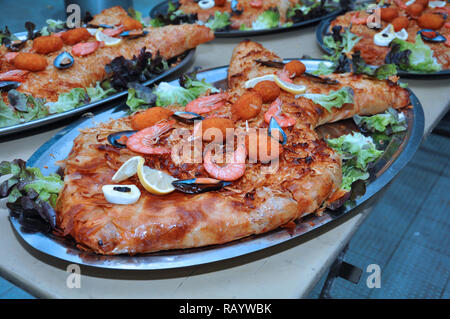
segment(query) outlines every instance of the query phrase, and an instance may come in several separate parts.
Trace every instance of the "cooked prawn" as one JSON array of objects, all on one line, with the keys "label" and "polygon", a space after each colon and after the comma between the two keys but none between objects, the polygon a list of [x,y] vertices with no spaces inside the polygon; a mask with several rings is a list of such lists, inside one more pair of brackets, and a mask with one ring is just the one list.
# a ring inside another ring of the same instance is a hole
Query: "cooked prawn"
[{"label": "cooked prawn", "polygon": [[94,41],[92,42],[82,42],[77,44],[72,47],[72,53],[76,56],[85,56],[91,54],[97,50],[101,45],[104,42]]},{"label": "cooked prawn", "polygon": [[125,28],[121,26],[119,27],[113,28],[109,28],[102,31],[102,33],[111,37],[115,37],[119,35],[120,34],[125,31]]},{"label": "cooked prawn", "polygon": [[216,109],[221,108],[225,105],[224,101],[229,98],[227,93],[219,93],[211,95],[208,96],[200,97],[192,101],[186,105],[185,110],[187,112],[193,112],[199,114],[207,113]]},{"label": "cooked prawn", "polygon": [[127,148],[133,151],[144,154],[155,155],[169,154],[172,150],[168,147],[162,146],[154,146],[158,141],[160,136],[171,129],[172,129],[175,123],[175,120],[166,120],[158,123],[152,126],[139,131],[128,138],[126,145],[127,145]]},{"label": "cooked prawn", "polygon": [[245,143],[239,144],[231,157],[231,159],[225,166],[220,166],[215,163],[212,158],[212,147],[207,151],[204,157],[203,165],[208,174],[213,177],[220,180],[227,181],[234,181],[238,179],[244,175],[246,168],[245,160],[246,158],[246,152]]},{"label": "cooked prawn", "polygon": [[287,70],[283,69],[283,70],[278,72],[278,74],[277,74],[280,79],[285,82],[292,83],[293,83],[292,78],[291,80],[289,72]]},{"label": "cooked prawn", "polygon": [[6,72],[0,73],[0,81],[14,81],[21,82],[25,81],[25,80],[24,76],[30,72],[26,70],[12,70]]},{"label": "cooked prawn", "polygon": [[281,112],[281,108],[282,104],[281,100],[278,97],[271,105],[268,110],[264,115],[264,119],[267,124],[269,124],[272,117],[274,117],[278,123],[281,127],[289,127],[295,125],[296,121],[296,119],[288,116],[285,114]]}]

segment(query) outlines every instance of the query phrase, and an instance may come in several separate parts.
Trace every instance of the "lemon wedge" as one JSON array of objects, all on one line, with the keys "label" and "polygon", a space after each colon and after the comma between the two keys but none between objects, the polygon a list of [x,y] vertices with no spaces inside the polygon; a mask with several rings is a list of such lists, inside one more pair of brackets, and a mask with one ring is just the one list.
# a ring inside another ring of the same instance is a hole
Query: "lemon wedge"
[{"label": "lemon wedge", "polygon": [[137,173],[137,170],[140,163],[143,164],[145,160],[142,156],[136,156],[127,160],[119,169],[114,175],[112,178],[113,183],[114,182],[120,182],[125,180],[131,177]]},{"label": "lemon wedge", "polygon": [[137,171],[139,179],[144,188],[148,191],[153,194],[160,195],[168,194],[175,190],[172,184],[176,179],[169,175],[161,171],[147,167],[141,163],[140,164]]},{"label": "lemon wedge", "polygon": [[258,83],[264,81],[275,81],[275,79],[276,75],[272,74],[268,74],[260,77],[253,78],[245,82],[244,86],[246,87],[244,88],[252,88]]},{"label": "lemon wedge", "polygon": [[104,42],[106,46],[113,46],[118,44],[121,43],[122,39],[120,38],[111,37],[102,32],[104,30],[102,29],[98,29],[98,30],[95,35],[95,36],[98,42],[99,41]]},{"label": "lemon wedge", "polygon": [[292,83],[286,82],[282,80],[277,76],[276,75],[274,80],[281,89],[283,89],[283,90],[293,94],[300,94],[305,92],[306,90],[306,86],[302,85],[297,85]]}]

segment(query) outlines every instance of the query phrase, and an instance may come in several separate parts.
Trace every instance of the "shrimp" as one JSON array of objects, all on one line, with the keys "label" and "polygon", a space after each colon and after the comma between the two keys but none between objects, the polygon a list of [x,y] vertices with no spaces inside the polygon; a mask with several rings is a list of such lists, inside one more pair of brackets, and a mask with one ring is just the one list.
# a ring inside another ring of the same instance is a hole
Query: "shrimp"
[{"label": "shrimp", "polygon": [[25,80],[24,76],[30,72],[26,70],[12,70],[2,73],[0,73],[0,81],[11,81],[24,82]]},{"label": "shrimp", "polygon": [[289,127],[295,125],[296,121],[296,119],[288,116],[286,114],[282,113],[281,112],[281,107],[282,103],[280,99],[278,97],[271,105],[267,112],[264,115],[264,119],[267,124],[269,124],[272,117],[275,117],[276,120],[281,127]]},{"label": "shrimp", "polygon": [[278,74],[277,74],[280,79],[285,82],[292,83],[293,83],[292,78],[291,80],[289,72],[287,70],[283,69],[283,70],[278,72]]},{"label": "shrimp", "polygon": [[85,42],[79,43],[73,46],[72,49],[72,53],[76,56],[85,56],[91,54],[97,50],[101,45],[104,42],[95,41],[93,42]]},{"label": "shrimp", "polygon": [[107,28],[101,32],[111,37],[115,37],[119,35],[120,34],[125,31],[125,28],[121,26],[122,27],[112,28]]},{"label": "shrimp", "polygon": [[193,112],[199,114],[207,113],[216,109],[220,108],[224,106],[224,100],[228,99],[228,93],[220,93],[212,95],[197,98],[197,99],[192,101],[186,105],[185,110],[187,112]]},{"label": "shrimp", "polygon": [[128,138],[126,145],[127,145],[127,148],[133,151],[144,154],[155,155],[170,154],[172,150],[168,147],[162,146],[155,146],[160,136],[171,129],[172,129],[175,123],[175,120],[166,120],[158,123],[152,126],[139,131]]},{"label": "shrimp", "polygon": [[239,144],[231,157],[231,161],[224,166],[220,166],[215,163],[212,159],[212,148],[209,149],[205,155],[203,165],[208,174],[214,178],[225,181],[234,181],[240,178],[244,175],[246,168],[246,148],[244,143]]}]

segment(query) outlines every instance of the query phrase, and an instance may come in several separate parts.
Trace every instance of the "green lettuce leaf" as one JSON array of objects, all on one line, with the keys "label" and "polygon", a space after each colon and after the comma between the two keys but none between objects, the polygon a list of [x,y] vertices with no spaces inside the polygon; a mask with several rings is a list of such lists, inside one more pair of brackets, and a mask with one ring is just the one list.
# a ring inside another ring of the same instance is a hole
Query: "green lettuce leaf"
[{"label": "green lettuce leaf", "polygon": [[279,22],[280,16],[279,12],[276,10],[267,10],[260,15],[259,15],[257,19],[253,22],[252,23],[252,29],[255,30],[269,29],[274,28],[279,26]]},{"label": "green lettuce leaf", "polygon": [[[27,195],[32,190],[38,194],[37,199],[48,202],[54,207],[54,203],[50,202],[52,195],[58,195],[64,184],[61,178],[58,174],[51,174],[47,176],[43,175],[39,168],[27,167],[25,162],[20,160],[16,160],[11,162],[6,161],[0,162],[0,176],[12,174],[11,178],[17,182],[11,188],[7,190],[7,194],[3,193],[0,197],[4,197],[8,196],[8,202],[12,202],[16,201],[18,195]],[[8,181],[2,182],[7,183]]]},{"label": "green lettuce leaf", "polygon": [[[390,45],[392,51],[388,54],[387,59],[392,58],[402,70],[422,72],[436,72],[442,70],[442,66],[433,55],[433,50],[423,42],[423,41],[419,33],[415,38],[415,43],[411,43],[397,38],[392,41]],[[395,59],[396,55],[397,56],[402,58]],[[403,55],[400,53],[410,53]]]},{"label": "green lettuce leaf", "polygon": [[353,133],[341,136],[337,138],[326,140],[329,146],[338,152],[341,156],[343,160],[342,172],[343,176],[342,188],[350,191],[352,183],[359,179],[364,180],[369,179],[369,174],[367,171],[369,163],[373,162],[383,154],[383,151],[377,150],[375,145],[371,137],[367,137],[362,134],[354,131]]},{"label": "green lettuce leaf", "polygon": [[205,26],[206,26],[215,31],[216,30],[224,28],[231,24],[230,19],[230,15],[226,12],[221,13],[220,11],[216,11],[214,15],[214,17],[212,17],[206,22]]},{"label": "green lettuce leaf", "polygon": [[341,34],[342,41],[335,41],[332,35],[325,36],[323,40],[325,45],[331,49],[335,52],[335,55],[340,55],[340,53],[349,53],[353,48],[362,38],[363,37],[359,37],[351,32],[349,28],[344,28],[344,32],[342,33]]},{"label": "green lettuce leaf", "polygon": [[202,80],[198,80],[196,74],[190,75],[182,74],[179,80],[180,86],[181,86],[189,90],[193,93],[198,97],[208,91],[211,93],[216,93],[220,91],[212,85],[213,84],[207,83],[204,79]]},{"label": "green lettuce leaf", "polygon": [[40,31],[41,35],[43,36],[47,36],[53,33],[60,32],[58,31],[64,30],[65,26],[65,22],[61,20],[47,19],[46,21],[47,25],[43,27]]},{"label": "green lettuce leaf", "polygon": [[372,116],[362,116],[356,115],[352,118],[356,124],[361,127],[368,131],[375,133],[376,132],[385,133],[389,127],[389,133],[395,133],[407,130],[407,125],[406,120],[403,113],[399,113],[395,110],[390,107],[387,111],[381,114],[377,114]]},{"label": "green lettuce leaf", "polygon": [[33,97],[24,93],[19,92],[15,90],[10,90],[8,93],[8,100],[10,105],[8,105],[2,100],[0,100],[0,127],[10,126],[26,122],[44,117],[48,115],[48,109],[46,105],[44,99],[36,98]]},{"label": "green lettuce leaf", "polygon": [[346,190],[351,190],[351,187],[352,183],[358,180],[367,180],[370,176],[368,172],[357,168],[355,168],[346,163],[342,166],[342,183],[341,188],[345,189]]},{"label": "green lettuce leaf", "polygon": [[46,105],[48,106],[50,114],[59,113],[67,111],[75,108],[86,103],[88,98],[86,91],[82,88],[73,88],[70,92],[66,93],[61,93],[58,98],[57,102],[47,102]]},{"label": "green lettuce leaf", "polygon": [[312,74],[317,75],[328,75],[333,73],[336,67],[334,64],[330,65],[327,64],[329,63],[320,62],[318,66],[317,70],[313,71]]},{"label": "green lettuce leaf", "polygon": [[20,117],[17,112],[13,109],[13,107],[7,105],[3,100],[4,99],[0,99],[0,127],[3,127],[15,125],[21,123],[21,121]]},{"label": "green lettuce leaf", "polygon": [[20,224],[30,230],[47,232],[56,227],[56,214],[55,210],[57,198],[64,185],[62,178],[57,174],[43,175],[39,168],[31,167],[26,167],[26,162],[20,159],[17,159],[10,162],[4,161],[0,163],[0,177],[4,175],[12,175],[0,184],[0,198],[7,198],[8,201],[6,205],[10,210],[10,215],[16,218]]},{"label": "green lettuce leaf", "polygon": [[154,106],[157,98],[152,89],[141,84],[137,83],[130,83],[129,86],[128,95],[126,103],[130,109],[130,113],[133,113],[140,109],[146,108]]},{"label": "green lettuce leaf", "polygon": [[316,94],[308,93],[304,94],[296,95],[296,98],[300,97],[304,97],[311,100],[315,103],[320,105],[327,110],[331,111],[331,107],[340,108],[345,104],[349,103],[353,103],[353,90],[349,87],[344,87],[336,91],[331,90],[328,94]]},{"label": "green lettuce leaf", "polygon": [[142,24],[143,27],[145,27],[147,26],[144,21],[142,15],[143,14],[139,11],[134,9],[135,8],[130,7],[129,9],[128,7],[128,12],[130,16],[134,19],[138,21]]},{"label": "green lettuce leaf", "polygon": [[110,87],[108,88],[104,88],[100,82],[97,82],[95,87],[90,87],[86,88],[86,92],[89,98],[90,98],[90,102],[94,102],[102,99],[116,92],[115,88]]},{"label": "green lettuce leaf", "polygon": [[151,19],[150,20],[149,25],[153,27],[162,27],[166,25],[160,18],[153,18]]},{"label": "green lettuce leaf", "polygon": [[352,132],[354,133],[341,136],[337,138],[331,139],[327,139],[328,145],[337,151],[342,157],[344,161],[353,167],[366,171],[368,163],[376,160],[384,151],[377,150],[375,145],[371,137],[367,137],[362,134],[357,132]]},{"label": "green lettuce leaf", "polygon": [[167,83],[168,82],[161,82],[155,91],[155,93],[157,96],[156,105],[160,106],[179,105],[184,106],[193,100],[197,98],[196,94],[185,88]]}]

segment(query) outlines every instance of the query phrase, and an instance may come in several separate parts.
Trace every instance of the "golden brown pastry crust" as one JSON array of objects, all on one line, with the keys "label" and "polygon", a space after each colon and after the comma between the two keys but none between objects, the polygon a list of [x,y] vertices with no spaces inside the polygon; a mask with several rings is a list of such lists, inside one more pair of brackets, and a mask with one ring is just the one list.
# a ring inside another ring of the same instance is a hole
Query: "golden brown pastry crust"
[{"label": "golden brown pastry crust", "polygon": [[[119,45],[101,47],[91,54],[83,57],[74,56],[75,62],[71,68],[62,70],[55,68],[53,64],[54,59],[63,51],[71,52],[72,46],[64,45],[62,49],[43,56],[47,59],[47,68],[39,72],[30,72],[18,90],[36,97],[45,98],[49,101],[56,101],[60,93],[68,92],[74,88],[83,88],[95,86],[96,82],[104,79],[106,75],[105,70],[105,65],[111,62],[116,57],[123,56],[127,59],[131,59],[134,55],[138,55],[143,46],[154,55],[159,51],[162,56],[167,59],[180,55],[187,50],[214,39],[214,33],[208,28],[203,26],[186,24],[177,26],[169,26],[158,28],[150,28],[146,29],[149,33],[144,37],[133,39],[124,39]],[[115,25],[120,23],[121,19],[128,16],[127,12],[120,7],[112,7],[95,16],[90,23]],[[3,54],[3,50],[0,50],[0,71],[5,72],[15,68],[13,64],[6,61]],[[32,41],[28,41],[27,46],[21,51],[28,52],[33,48]],[[95,37],[91,37],[88,41],[96,41]]]},{"label": "golden brown pastry crust", "polygon": [[[376,45],[373,40],[374,35],[388,26],[389,22],[381,21],[381,29],[371,29],[365,24],[352,24],[350,31],[354,34],[363,38],[353,47],[352,52],[360,51],[362,57],[368,64],[375,65],[384,65],[386,56],[390,51],[390,47],[384,47]],[[433,55],[442,66],[443,69],[450,69],[450,48],[443,43],[437,43],[425,42],[434,51]],[[364,11],[351,11],[339,16],[331,22],[329,32],[335,26],[349,27],[353,16],[357,16],[364,19],[370,15]],[[399,9],[399,15],[409,17],[409,24],[406,30],[408,33],[408,42],[415,43],[417,32],[422,29],[417,23],[417,18],[409,16],[405,11],[401,9],[393,2],[389,7]],[[446,10],[448,15],[450,8],[450,4],[447,3],[445,10],[437,8],[427,7],[422,13],[442,12]],[[440,29],[436,30],[444,36],[450,36],[450,29],[444,23]],[[449,21],[447,16],[447,23]]]},{"label": "golden brown pastry crust", "polygon": [[[101,254],[144,253],[170,249],[189,248],[224,243],[247,236],[267,232],[307,214],[319,211],[327,204],[327,199],[341,186],[341,158],[313,131],[316,126],[323,123],[350,117],[357,113],[364,114],[377,113],[389,107],[399,108],[409,104],[408,92],[390,81],[373,81],[363,77],[346,74],[335,76],[341,83],[334,85],[319,84],[307,77],[300,77],[294,82],[308,85],[312,92],[327,92],[347,85],[355,89],[355,104],[330,112],[304,98],[296,99],[293,94],[282,92],[283,112],[297,119],[295,126],[285,129],[289,139],[280,158],[278,171],[271,174],[262,174],[265,165],[248,163],[245,175],[224,190],[195,195],[184,194],[176,191],[168,195],[156,196],[145,191],[135,176],[123,183],[134,184],[141,188],[142,194],[138,202],[132,205],[114,205],[107,202],[103,196],[100,186],[112,183],[111,178],[117,169],[129,158],[138,154],[126,149],[117,149],[106,143],[106,136],[110,133],[130,129],[131,118],[115,120],[84,131],[75,139],[73,148],[65,163],[64,188],[59,197],[57,205],[58,225],[67,235],[71,235],[79,243]],[[229,70],[230,102],[222,109],[213,111],[216,116],[231,117],[231,103],[243,92],[242,85],[247,78],[278,71],[253,62],[255,58],[279,59],[276,55],[255,42],[244,41],[235,48]],[[146,156],[146,165],[162,170],[179,179],[208,176],[201,164],[174,164],[169,156]],[[250,127],[267,127],[262,116],[270,105],[264,104],[261,113],[249,122]],[[177,142],[169,132],[160,138],[166,146],[173,147]],[[238,120],[235,127],[244,128],[246,123]],[[366,97],[374,93],[382,100]],[[189,127],[184,124],[177,123],[178,127]]]}]

